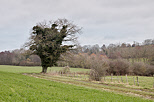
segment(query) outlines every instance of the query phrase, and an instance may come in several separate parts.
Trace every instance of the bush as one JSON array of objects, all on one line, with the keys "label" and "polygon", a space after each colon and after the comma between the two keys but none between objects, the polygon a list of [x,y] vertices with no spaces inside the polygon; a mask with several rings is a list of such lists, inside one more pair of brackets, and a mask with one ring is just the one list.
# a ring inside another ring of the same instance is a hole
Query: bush
[{"label": "bush", "polygon": [[150,65],[145,66],[147,67],[147,69],[145,75],[148,76],[153,76],[154,74],[154,66]]},{"label": "bush", "polygon": [[117,60],[110,61],[109,65],[110,67],[108,71],[109,74],[111,74],[111,73],[115,75],[124,75],[130,73],[131,73],[130,64],[127,60],[121,59],[115,59]]},{"label": "bush", "polygon": [[58,72],[61,74],[65,74],[70,73],[70,68],[67,66],[65,67]]},{"label": "bush", "polygon": [[154,65],[154,56],[153,56],[149,59],[150,65]]},{"label": "bush", "polygon": [[147,71],[146,64],[142,62],[134,62],[133,67],[133,71],[135,75],[145,75],[146,71]]},{"label": "bush", "polygon": [[101,80],[101,77],[105,75],[107,70],[108,70],[109,66],[108,61],[103,59],[100,59],[96,57],[96,58],[91,59],[90,62],[90,68],[91,70],[89,76],[90,80],[94,80],[99,81]]}]

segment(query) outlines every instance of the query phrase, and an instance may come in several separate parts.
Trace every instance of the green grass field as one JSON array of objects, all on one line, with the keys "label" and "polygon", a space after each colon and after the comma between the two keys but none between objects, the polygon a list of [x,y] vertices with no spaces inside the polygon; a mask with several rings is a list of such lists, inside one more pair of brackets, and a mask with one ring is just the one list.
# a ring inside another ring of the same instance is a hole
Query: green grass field
[{"label": "green grass field", "polygon": [[[41,67],[30,67],[10,66],[0,66],[0,102],[51,102],[153,102],[153,100],[144,99],[139,97],[128,96],[128,95],[117,94],[114,92],[106,91],[102,90],[102,88],[109,87],[109,89],[116,88],[114,89],[118,90],[118,87],[107,86],[99,85],[91,83],[84,83],[86,82],[81,83],[73,80],[72,78],[64,77],[50,77],[43,79],[38,78],[40,77],[31,77],[33,74],[30,73],[37,73],[33,75],[37,75],[43,77],[41,76],[47,77],[42,74],[40,75],[39,72],[41,71]],[[84,70],[85,72],[89,70],[79,69],[73,69],[73,71],[80,71]],[[29,73],[30,76],[19,74],[21,73]],[[55,70],[59,70],[62,68],[52,68],[52,70],[57,69]],[[56,81],[60,81],[61,82],[56,82]],[[73,83],[70,82],[72,81]]]},{"label": "green grass field", "polygon": [[62,83],[51,81],[40,79],[13,73],[4,72],[0,72],[0,101],[3,102],[20,102],[18,101],[25,102],[55,102],[53,101],[62,102],[68,101],[71,102],[84,102],[82,101],[91,102],[140,102],[147,101],[151,102],[149,100],[145,100],[137,97],[132,97],[116,94],[109,92],[96,90],[94,89],[90,89],[78,86],[70,85]]},{"label": "green grass field", "polygon": [[[0,65],[0,71],[8,72],[17,73],[39,73],[43,70],[42,69],[40,66],[36,67],[32,66],[34,67],[20,66],[14,66]],[[89,69],[77,68],[71,68],[71,70],[70,68],[71,72],[85,72],[89,71]],[[64,67],[49,67],[48,70],[48,72],[53,71],[58,71],[62,69]]]},{"label": "green grass field", "polygon": [[[154,81],[154,77],[139,76],[128,76],[127,75],[127,79],[126,80],[126,76],[120,76],[116,77],[118,76],[113,76],[112,79],[112,83],[118,83],[116,84],[120,83],[123,84],[121,83],[127,84],[133,86],[138,86],[139,83],[139,87],[142,88],[148,89],[146,88],[150,89],[153,88]],[[107,76],[106,78],[106,82],[111,82],[111,76]],[[138,77],[138,83],[137,81],[137,77]],[[122,77],[122,81],[121,79]],[[128,84],[127,82],[128,80]]]}]

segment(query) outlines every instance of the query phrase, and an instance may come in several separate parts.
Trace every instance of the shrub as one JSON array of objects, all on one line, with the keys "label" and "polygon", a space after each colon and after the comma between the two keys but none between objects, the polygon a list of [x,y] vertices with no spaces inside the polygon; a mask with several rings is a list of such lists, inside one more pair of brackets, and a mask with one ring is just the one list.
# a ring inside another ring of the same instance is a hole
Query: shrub
[{"label": "shrub", "polygon": [[99,81],[101,80],[101,77],[105,75],[107,70],[108,70],[109,66],[108,61],[106,60],[100,59],[96,57],[96,58],[91,59],[90,62],[90,68],[91,70],[89,76],[90,80],[94,80]]},{"label": "shrub", "polygon": [[133,71],[135,75],[144,75],[146,72],[147,71],[146,64],[142,62],[134,62],[133,67]]},{"label": "shrub", "polygon": [[147,69],[145,75],[148,76],[153,76],[154,74],[154,66],[150,65],[145,66],[147,67]]},{"label": "shrub", "polygon": [[111,73],[115,75],[119,75],[118,74],[122,75],[127,74],[131,72],[130,65],[130,64],[127,60],[121,59],[115,59],[117,60],[110,61],[109,65],[110,67],[108,71],[109,74],[111,74]]},{"label": "shrub", "polygon": [[70,72],[70,67],[67,66],[65,67],[58,72],[61,74],[66,74]]},{"label": "shrub", "polygon": [[154,56],[153,56],[149,59],[150,65],[154,65]]}]

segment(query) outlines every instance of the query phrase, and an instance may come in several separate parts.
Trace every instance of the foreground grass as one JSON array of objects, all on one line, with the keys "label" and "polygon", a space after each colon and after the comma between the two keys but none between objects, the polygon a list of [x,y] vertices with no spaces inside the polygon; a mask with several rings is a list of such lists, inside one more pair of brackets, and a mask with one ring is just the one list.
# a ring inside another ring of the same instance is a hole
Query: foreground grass
[{"label": "foreground grass", "polygon": [[0,71],[0,102],[20,102],[18,101],[25,102],[51,102],[55,101],[59,102],[63,102],[67,101],[72,102],[84,102],[82,101],[91,102],[153,102],[150,100],[148,100],[137,97],[133,97],[122,95],[117,94],[110,92],[96,90],[94,89],[86,88],[79,86],[71,85],[57,82],[45,80],[43,79],[35,78],[15,73],[3,72]]}]

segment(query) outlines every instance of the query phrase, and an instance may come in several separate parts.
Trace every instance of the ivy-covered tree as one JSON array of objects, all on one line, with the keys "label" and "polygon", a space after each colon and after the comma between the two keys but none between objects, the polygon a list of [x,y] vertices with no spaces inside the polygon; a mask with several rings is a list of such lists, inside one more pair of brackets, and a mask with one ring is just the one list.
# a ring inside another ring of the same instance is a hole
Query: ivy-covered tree
[{"label": "ivy-covered tree", "polygon": [[76,41],[77,39],[76,34],[79,33],[80,33],[81,28],[78,27],[72,23],[71,23],[66,19],[59,19],[53,22],[50,21],[48,25],[46,22],[40,23],[35,26],[32,28],[32,32],[30,38],[30,40],[26,45],[32,53],[30,54],[35,54],[39,56],[41,60],[42,72],[42,73],[46,73],[47,72],[47,68],[56,65],[56,63],[59,59],[61,54],[64,53],[69,50],[74,48],[76,45]]}]

